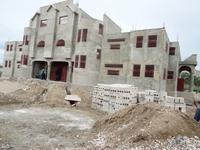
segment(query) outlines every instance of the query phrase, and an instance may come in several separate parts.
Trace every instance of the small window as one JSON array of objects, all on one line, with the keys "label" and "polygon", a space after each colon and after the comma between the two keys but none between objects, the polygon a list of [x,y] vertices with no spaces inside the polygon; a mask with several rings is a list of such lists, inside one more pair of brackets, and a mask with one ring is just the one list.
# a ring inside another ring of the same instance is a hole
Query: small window
[{"label": "small window", "polygon": [[45,47],[45,42],[44,41],[40,41],[37,46],[38,47]]},{"label": "small window", "polygon": [[174,73],[173,71],[168,71],[168,79],[173,79]]},{"label": "small window", "polygon": [[10,46],[10,51],[14,50],[13,49],[13,45]]},{"label": "small window", "polygon": [[75,68],[78,68],[79,56],[80,55],[76,55],[75,58]]},{"label": "small window", "polygon": [[97,57],[97,59],[101,59],[101,49],[97,49],[96,59]]},{"label": "small window", "polygon": [[107,75],[119,75],[119,70],[108,70],[107,73]]},{"label": "small window", "polygon": [[175,52],[176,48],[174,47],[170,47],[169,54],[170,55],[175,55]]},{"label": "small window", "polygon": [[110,47],[111,50],[119,50],[120,48],[120,44],[111,44]]},{"label": "small window", "polygon": [[28,45],[29,44],[28,35],[26,35],[25,38],[25,45]]},{"label": "small window", "polygon": [[148,47],[156,47],[157,45],[157,35],[150,35],[148,38]]},{"label": "small window", "polygon": [[58,40],[56,46],[65,46],[65,41],[63,40]]},{"label": "small window", "polygon": [[104,27],[103,24],[99,24],[99,34],[103,35],[103,31]]},{"label": "small window", "polygon": [[9,66],[8,66],[10,69],[11,65],[11,61],[9,61]]},{"label": "small window", "polygon": [[79,29],[78,32],[77,42],[80,42],[81,38],[81,29]]},{"label": "small window", "polygon": [[84,42],[88,41],[87,40],[88,29],[83,29],[82,40]]},{"label": "small window", "polygon": [[80,58],[80,68],[85,68],[86,66],[86,56],[85,55],[81,55]]},{"label": "small window", "polygon": [[133,76],[138,77],[140,76],[140,73],[141,65],[133,65]]},{"label": "small window", "polygon": [[6,59],[5,63],[5,67],[9,66],[8,65],[8,61]]},{"label": "small window", "polygon": [[105,67],[110,68],[123,68],[123,64],[105,64]]},{"label": "small window", "polygon": [[19,48],[20,53],[22,50],[22,48]]},{"label": "small window", "polygon": [[23,64],[23,65],[27,65],[28,63],[28,55],[24,55]]},{"label": "small window", "polygon": [[9,51],[9,45],[7,45],[6,50]]},{"label": "small window", "polygon": [[143,46],[143,36],[137,36],[136,47],[137,48],[142,48]]},{"label": "small window", "polygon": [[145,68],[145,77],[154,77],[154,65],[146,65]]},{"label": "small window", "polygon": [[40,27],[44,27],[47,26],[47,19],[43,20],[41,20],[40,23]]},{"label": "small window", "polygon": [[68,21],[68,16],[63,16],[59,17],[59,24],[66,24]]}]

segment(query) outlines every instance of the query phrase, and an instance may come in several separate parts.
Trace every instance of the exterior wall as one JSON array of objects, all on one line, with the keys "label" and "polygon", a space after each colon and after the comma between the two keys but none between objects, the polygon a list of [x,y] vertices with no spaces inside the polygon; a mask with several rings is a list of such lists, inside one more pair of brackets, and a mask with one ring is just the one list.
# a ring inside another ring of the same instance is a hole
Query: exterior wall
[{"label": "exterior wall", "polygon": [[[16,56],[17,42],[15,41],[8,41],[10,42],[6,42],[5,45],[4,59],[3,66],[3,72],[2,76],[7,77],[13,77],[14,75],[14,69]],[[10,48],[12,44],[12,51]],[[9,46],[9,48],[7,51],[7,46]],[[6,65],[6,60],[7,62],[7,68]],[[10,61],[10,65],[9,67],[9,63]]]},{"label": "exterior wall", "polygon": [[[83,43],[82,39],[80,42],[76,42],[74,58],[73,61],[74,60],[76,55],[85,55],[86,57],[86,67],[84,68],[80,68],[80,62],[79,64],[78,68],[74,68],[73,79],[73,84],[90,85],[94,85],[98,83],[99,73],[100,60],[96,58],[97,54],[97,49],[102,49],[102,39],[103,35],[99,34],[99,24],[102,24],[102,22],[91,18],[91,17],[84,16],[81,12],[78,25],[78,30],[87,29],[88,29],[87,37],[87,41]],[[79,61],[80,61],[80,57],[79,56]]]},{"label": "exterior wall", "polygon": [[21,65],[22,61],[22,49],[23,45],[22,47],[22,42],[17,42],[16,52],[16,56],[14,66],[13,65],[14,69],[14,77],[19,78],[23,77],[22,70],[21,71],[22,63]]},{"label": "exterior wall", "polygon": [[[172,57],[168,55],[169,50],[168,45],[172,46],[176,46],[179,52],[178,43],[171,43],[164,28],[142,30],[138,30],[126,33],[121,33],[121,28],[105,14],[102,21],[93,18],[73,3],[73,0],[69,0],[42,7],[32,18],[28,27],[24,28],[24,39],[22,43],[22,47],[19,47],[15,41],[15,48],[16,54],[14,51],[5,53],[5,60],[11,60],[15,63],[15,67],[7,68],[4,69],[4,75],[9,76],[28,78],[32,77],[33,67],[34,61],[42,61],[47,62],[48,66],[47,80],[50,80],[51,68],[52,62],[68,62],[68,68],[67,81],[80,85],[95,85],[98,83],[111,83],[133,84],[141,90],[149,89],[161,92],[165,91],[167,85],[167,91],[174,93],[176,89],[177,81],[175,77],[174,80],[167,80],[163,78],[164,74],[164,70],[166,70],[165,76],[167,77],[167,70],[171,70],[177,71],[177,65],[180,59],[180,53]],[[107,71],[113,68],[105,67],[105,64],[122,64],[123,68],[114,68],[115,70],[119,70],[119,76],[107,75]],[[75,58],[77,56],[86,55],[86,64],[85,68],[80,68],[80,56],[78,67],[74,68]],[[145,65],[154,65],[154,78],[145,77]],[[78,36],[78,30],[88,29],[87,40],[78,42],[77,40]],[[157,35],[157,46],[152,48],[148,47],[148,35]],[[141,64],[140,77],[133,77],[133,64]],[[137,36],[143,36],[143,48],[136,48],[136,42]],[[110,50],[110,44],[120,44],[120,50]],[[125,39],[125,41],[115,42],[108,42],[107,39],[119,39]],[[60,24],[60,17],[62,17],[67,15],[65,24]],[[57,46],[58,40],[64,40],[65,44],[64,46]],[[24,56],[28,56],[28,61],[25,65],[23,59],[21,59],[21,64],[19,64],[20,58],[24,58]],[[45,41],[45,47],[38,47],[39,41]],[[103,34],[99,34],[99,24],[103,25]],[[47,26],[42,26],[40,25],[42,20],[47,20]],[[101,50],[101,58],[97,60],[97,50]],[[19,52],[19,48],[22,48],[22,52]],[[173,75],[177,77],[178,73]]]},{"label": "exterior wall", "polygon": [[179,43],[177,42],[171,42],[170,45],[170,47],[174,47],[176,48],[175,53],[175,55],[169,55],[169,59],[168,63],[169,61],[168,67],[168,71],[172,71],[174,72],[173,79],[167,79],[167,92],[170,94],[168,95],[175,96],[177,95],[176,90],[177,92],[177,82],[179,75],[179,63],[181,59],[180,54],[180,50]]},{"label": "exterior wall", "polygon": [[[165,31],[166,30],[162,28],[160,29],[145,30],[130,32],[132,33],[126,33],[107,35],[104,37],[103,44],[103,50],[101,64],[101,73],[100,82],[105,83],[123,83],[132,84],[136,85],[139,89],[153,89],[159,91],[165,91],[166,85],[166,80],[163,79],[164,68],[168,69],[168,55],[168,51],[166,51],[166,42],[169,43],[169,40]],[[105,68],[105,64],[123,64],[123,68],[115,68],[115,70],[120,70],[120,75],[118,76],[107,75],[107,70],[112,68]],[[144,76],[145,72],[145,65],[154,65],[155,69],[154,70],[154,78],[148,78]],[[148,35],[157,35],[157,46],[152,48],[148,48]],[[133,64],[140,64],[141,68],[140,77],[133,77],[132,73],[133,73]],[[143,36],[143,48],[136,48],[136,40],[137,36]],[[120,50],[111,50],[110,47],[111,44],[120,44]],[[107,39],[120,39],[125,38],[125,42],[108,42]]]}]

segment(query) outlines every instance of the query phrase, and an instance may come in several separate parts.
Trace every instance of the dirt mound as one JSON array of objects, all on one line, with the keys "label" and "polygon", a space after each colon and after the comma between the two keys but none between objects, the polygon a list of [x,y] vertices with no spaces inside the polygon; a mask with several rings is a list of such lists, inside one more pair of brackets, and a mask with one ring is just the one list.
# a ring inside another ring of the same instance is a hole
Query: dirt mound
[{"label": "dirt mound", "polygon": [[[114,114],[108,116],[96,122],[93,129],[99,133],[97,141],[100,139],[100,143],[104,143],[101,146],[102,149],[105,145],[112,148],[117,148],[114,146],[124,145],[128,145],[131,147],[137,143],[151,140],[160,139],[166,139],[169,137],[181,135],[191,137],[196,136],[200,137],[200,125],[193,120],[185,114],[162,107],[157,104],[150,103],[146,104],[143,104],[129,107]],[[93,143],[96,148],[95,140],[91,143]]]},{"label": "dirt mound", "polygon": [[60,104],[62,105],[67,104],[64,99],[66,95],[66,85],[64,84],[50,84],[48,87],[48,88],[44,97],[44,101],[50,104]]},{"label": "dirt mound", "polygon": [[86,86],[77,86],[73,85],[71,89],[71,93],[75,95],[78,95],[81,99],[81,104],[80,102],[79,106],[84,107],[90,107],[92,102],[91,94],[92,90],[92,87]]}]

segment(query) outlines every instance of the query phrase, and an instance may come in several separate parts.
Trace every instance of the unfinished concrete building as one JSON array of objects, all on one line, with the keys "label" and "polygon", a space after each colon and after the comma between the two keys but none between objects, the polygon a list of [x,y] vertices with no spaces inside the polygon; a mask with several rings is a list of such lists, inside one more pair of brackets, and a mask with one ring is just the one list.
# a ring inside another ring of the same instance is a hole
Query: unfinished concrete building
[{"label": "unfinished concrete building", "polygon": [[[62,2],[42,7],[31,19],[29,26],[24,29],[24,34],[22,42],[7,42],[5,46],[4,68],[3,75],[9,77],[34,78],[38,78],[46,80],[69,82],[79,85],[87,85],[92,86],[98,83],[108,83],[133,84],[142,90],[146,89],[150,89],[158,91],[166,91],[171,95],[177,95],[177,86],[180,91],[184,89],[182,80],[178,80],[179,72],[185,69],[191,71],[191,77],[193,77],[193,72],[196,65],[196,55],[191,56],[189,64],[181,62],[179,43],[170,41],[165,28],[148,29],[131,31],[123,34],[120,27],[105,14],[102,20],[95,19],[90,16],[70,0],[67,0]],[[191,87],[193,82],[193,78],[191,78]]]}]

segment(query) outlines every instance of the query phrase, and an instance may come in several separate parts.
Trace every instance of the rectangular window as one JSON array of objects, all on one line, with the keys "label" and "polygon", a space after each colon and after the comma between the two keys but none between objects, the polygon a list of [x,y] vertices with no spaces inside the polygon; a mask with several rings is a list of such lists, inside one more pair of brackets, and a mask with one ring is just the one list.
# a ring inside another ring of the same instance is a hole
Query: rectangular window
[{"label": "rectangular window", "polygon": [[86,56],[85,55],[81,55],[80,58],[80,68],[85,68],[86,66]]},{"label": "rectangular window", "polygon": [[107,75],[119,75],[119,70],[108,70],[107,73]]},{"label": "rectangular window", "polygon": [[28,55],[24,55],[23,64],[26,65],[28,64]]},{"label": "rectangular window", "polygon": [[96,59],[97,57],[97,59],[101,59],[101,49],[97,49]]},{"label": "rectangular window", "polygon": [[10,46],[10,51],[14,50],[13,49],[13,45]]},{"label": "rectangular window", "polygon": [[9,46],[8,44],[6,50],[9,51]]},{"label": "rectangular window", "polygon": [[157,35],[152,35],[148,36],[148,47],[156,47],[157,45]]},{"label": "rectangular window", "polygon": [[68,21],[68,16],[63,16],[59,17],[59,24],[66,24]]},{"label": "rectangular window", "polygon": [[140,73],[141,65],[133,65],[133,76],[138,77],[140,76]]},{"label": "rectangular window", "polygon": [[9,66],[8,65],[8,61],[6,59],[5,63],[5,67]]},{"label": "rectangular window", "polygon": [[9,61],[9,66],[8,66],[10,69],[11,65],[11,61]]},{"label": "rectangular window", "polygon": [[169,55],[175,55],[175,52],[176,48],[174,47],[170,47],[169,51]]},{"label": "rectangular window", "polygon": [[81,38],[81,29],[79,29],[78,32],[77,42],[80,42]]},{"label": "rectangular window", "polygon": [[83,29],[82,40],[84,42],[88,41],[87,40],[88,29]]},{"label": "rectangular window", "polygon": [[22,50],[22,48],[19,48],[20,53]]},{"label": "rectangular window", "polygon": [[154,77],[154,65],[146,65],[145,68],[145,77]]},{"label": "rectangular window", "polygon": [[47,19],[43,20],[41,20],[40,23],[40,27],[44,27],[47,26]]},{"label": "rectangular window", "polygon": [[123,64],[105,64],[105,67],[110,68],[123,68]]},{"label": "rectangular window", "polygon": [[120,44],[111,44],[110,47],[111,50],[119,50],[120,48]]},{"label": "rectangular window", "polygon": [[137,36],[136,47],[137,48],[142,48],[143,46],[143,36]]},{"label": "rectangular window", "polygon": [[99,34],[103,35],[103,31],[104,27],[103,24],[99,24]]},{"label": "rectangular window", "polygon": [[76,55],[75,58],[75,68],[78,68],[79,56],[80,55]]},{"label": "rectangular window", "polygon": [[25,38],[25,45],[28,45],[29,43],[28,39],[28,35],[26,35]]},{"label": "rectangular window", "polygon": [[108,39],[107,42],[124,42],[125,40],[125,38],[120,38],[116,39]]},{"label": "rectangular window", "polygon": [[170,79],[173,79],[174,73],[173,71],[168,71],[168,77],[166,78]]}]

